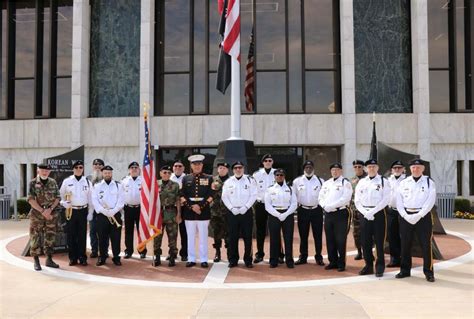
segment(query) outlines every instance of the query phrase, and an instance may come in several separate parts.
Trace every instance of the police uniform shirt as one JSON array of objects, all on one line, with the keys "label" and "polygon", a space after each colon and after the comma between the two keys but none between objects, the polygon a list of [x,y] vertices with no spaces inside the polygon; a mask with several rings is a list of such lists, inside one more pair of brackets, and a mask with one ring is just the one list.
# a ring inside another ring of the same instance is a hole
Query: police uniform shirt
[{"label": "police uniform shirt", "polygon": [[292,188],[285,183],[280,186],[277,182],[274,185],[268,188],[265,193],[265,208],[268,213],[278,218],[282,214],[277,210],[284,210],[284,213],[289,215],[296,211],[297,207],[297,200],[296,195]]},{"label": "police uniform shirt", "polygon": [[170,181],[171,180],[177,183],[178,183],[180,190],[182,187],[182,182],[184,178],[187,175],[184,173],[179,176],[180,177],[176,176],[173,172],[170,177]]},{"label": "police uniform shirt", "polygon": [[[60,202],[63,207],[68,208],[72,206],[73,208],[88,205],[89,210],[93,210],[92,197],[92,185],[83,175],[79,181],[77,179],[73,174],[65,179],[62,183],[60,190],[61,202]],[[66,204],[66,194],[71,193],[70,204]]]},{"label": "police uniform shirt", "polygon": [[140,205],[140,199],[141,201],[140,194],[141,190],[142,176],[137,176],[135,180],[134,178],[130,176],[126,176],[120,183],[123,191],[124,197],[124,204],[133,206]]},{"label": "police uniform shirt", "polygon": [[391,198],[389,204],[389,206],[396,209],[397,207],[397,190],[402,180],[403,181],[406,177],[406,175],[405,174],[401,174],[398,179],[392,174],[388,179],[390,183],[391,189]]},{"label": "police uniform shirt", "polygon": [[315,208],[319,205],[319,193],[324,182],[324,180],[314,175],[309,179],[304,175],[302,175],[294,180],[293,184],[293,188],[296,194],[298,204],[308,207]]},{"label": "police uniform shirt", "polygon": [[123,190],[117,182],[113,180],[108,184],[103,180],[95,185],[92,198],[95,210],[97,213],[101,213],[109,217],[113,216],[123,208],[124,204],[124,199]]},{"label": "police uniform shirt", "polygon": [[338,209],[346,208],[350,203],[353,191],[351,183],[347,179],[342,176],[335,179],[331,178],[323,183],[322,188],[319,194],[319,203],[322,208],[327,212],[334,212]]},{"label": "police uniform shirt", "polygon": [[271,168],[269,173],[267,174],[266,169],[262,168],[253,174],[253,177],[256,181],[258,194],[257,192],[257,201],[262,202],[264,202],[265,198],[265,193],[267,189],[275,183],[275,178],[274,173],[275,169]]},{"label": "police uniform shirt", "polygon": [[255,180],[247,175],[243,175],[238,179],[237,177],[233,176],[227,179],[223,185],[222,196],[222,200],[225,206],[230,210],[234,208],[240,209],[241,208],[245,208],[245,211],[249,210],[254,203],[257,197],[257,186]]},{"label": "police uniform shirt", "polygon": [[428,214],[434,206],[436,198],[436,189],[434,181],[427,176],[423,175],[416,182],[412,175],[401,181],[397,191],[397,208],[401,216],[406,220],[408,216],[407,211],[411,213],[414,212],[418,212],[414,215],[421,218]]},{"label": "police uniform shirt", "polygon": [[360,180],[355,189],[355,198],[354,202],[357,210],[369,220],[373,220],[374,215],[387,206],[390,200],[391,192],[390,184],[386,178],[384,181],[382,176],[377,174],[375,177],[371,178],[368,176]]}]

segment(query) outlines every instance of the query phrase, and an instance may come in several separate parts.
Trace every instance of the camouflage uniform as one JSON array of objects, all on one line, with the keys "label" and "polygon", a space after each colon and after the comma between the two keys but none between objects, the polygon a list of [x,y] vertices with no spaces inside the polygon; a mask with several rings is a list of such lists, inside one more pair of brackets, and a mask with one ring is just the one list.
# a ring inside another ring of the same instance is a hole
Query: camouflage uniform
[{"label": "camouflage uniform", "polygon": [[165,229],[168,237],[169,255],[171,259],[175,259],[178,253],[177,244],[178,224],[176,221],[177,212],[176,203],[179,197],[179,184],[170,180],[166,184],[161,180],[159,181],[160,193],[160,200],[163,211],[163,222],[162,233],[154,238],[154,255],[158,256],[162,255],[161,243]]},{"label": "camouflage uniform", "polygon": [[[41,212],[31,208],[29,215],[30,221],[30,253],[33,257],[41,255],[41,249],[43,248],[43,253],[46,255],[52,255],[56,237],[57,228],[58,214],[53,211],[51,215],[52,219],[48,220],[43,216]],[[60,195],[58,186],[55,180],[50,177],[44,185],[38,176],[29,183],[28,201],[34,199],[42,208],[49,208],[54,203],[56,199],[60,199]],[[41,237],[43,235],[43,245],[41,248]]]},{"label": "camouflage uniform", "polygon": [[352,177],[350,181],[353,189],[352,199],[350,204],[350,208],[352,212],[353,220],[353,232],[354,242],[356,247],[360,252],[361,248],[360,229],[360,218],[362,218],[362,214],[359,212],[357,210],[354,203],[355,189],[360,179],[365,178],[367,175],[365,171],[361,177],[356,176]]},{"label": "camouflage uniform", "polygon": [[226,249],[227,247],[227,228],[226,215],[228,210],[224,204],[221,198],[222,194],[222,189],[224,182],[220,176],[213,176],[212,189],[215,191],[211,208],[211,214],[210,225],[213,230],[214,240],[213,248],[220,249],[222,246],[222,240],[224,239]]}]

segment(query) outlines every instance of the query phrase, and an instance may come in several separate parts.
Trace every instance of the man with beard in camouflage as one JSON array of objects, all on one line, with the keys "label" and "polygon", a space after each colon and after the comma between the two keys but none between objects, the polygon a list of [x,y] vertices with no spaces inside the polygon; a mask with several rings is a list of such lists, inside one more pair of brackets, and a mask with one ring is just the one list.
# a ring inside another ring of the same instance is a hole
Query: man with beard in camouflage
[{"label": "man with beard in camouflage", "polygon": [[353,232],[354,242],[357,249],[357,254],[354,259],[357,260],[362,260],[362,248],[360,236],[360,219],[363,218],[361,213],[357,211],[357,208],[355,207],[354,200],[355,189],[359,181],[367,176],[367,174],[364,170],[364,162],[361,160],[355,160],[352,162],[355,175],[350,180],[353,189],[352,198],[350,205],[353,217]]},{"label": "man with beard in camouflage", "polygon": [[213,177],[212,189],[215,191],[214,199],[211,208],[211,216],[210,223],[213,230],[214,243],[213,246],[216,251],[214,262],[221,262],[221,254],[222,240],[224,239],[226,249],[228,247],[226,215],[228,210],[224,204],[221,198],[222,194],[222,188],[224,183],[229,177],[228,173],[229,169],[229,164],[224,162],[225,163],[218,163],[217,166],[218,175]]}]

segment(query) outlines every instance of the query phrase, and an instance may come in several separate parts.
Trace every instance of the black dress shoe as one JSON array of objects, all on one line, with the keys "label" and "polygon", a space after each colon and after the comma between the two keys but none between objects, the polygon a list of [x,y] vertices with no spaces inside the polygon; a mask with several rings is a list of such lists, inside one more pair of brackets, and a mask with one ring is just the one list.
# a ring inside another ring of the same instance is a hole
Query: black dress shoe
[{"label": "black dress shoe", "polygon": [[374,275],[377,277],[383,277],[383,272],[378,272]]},{"label": "black dress shoe", "polygon": [[237,263],[233,262],[231,262],[228,264],[228,268],[233,268],[237,266]]},{"label": "black dress shoe", "polygon": [[140,259],[145,259],[146,257],[146,253],[140,253]]},{"label": "black dress shoe", "polygon": [[132,254],[126,253],[125,252],[124,259],[130,259],[132,256]]},{"label": "black dress shoe", "polygon": [[298,265],[307,264],[307,260],[305,259],[300,258],[293,264]]},{"label": "black dress shoe", "polygon": [[331,264],[329,264],[323,269],[327,270],[336,269],[338,268],[337,265]]},{"label": "black dress shoe", "polygon": [[40,264],[39,258],[40,257],[36,256],[34,258],[34,269],[37,271],[41,271],[42,269],[41,265]]},{"label": "black dress shoe", "polygon": [[186,267],[193,267],[197,264],[194,262],[187,262],[186,265]]},{"label": "black dress shoe", "polygon": [[93,252],[90,254],[90,258],[97,258],[98,257],[98,253],[97,252]]},{"label": "black dress shoe", "polygon": [[412,276],[410,274],[399,272],[401,273],[398,273],[395,277],[395,278],[400,279]]},{"label": "black dress shoe", "polygon": [[100,266],[105,265],[106,261],[105,263],[105,259],[103,259],[99,258],[97,261],[96,266]]},{"label": "black dress shoe", "polygon": [[254,267],[252,263],[250,261],[249,263],[245,263],[246,268],[253,268]]},{"label": "black dress shoe", "polygon": [[400,262],[395,262],[391,261],[388,265],[387,263],[387,267],[390,268],[396,268],[400,267]]},{"label": "black dress shoe", "polygon": [[160,265],[161,265],[161,260],[159,255],[155,256],[154,257],[153,263],[152,263],[154,267],[156,267]]},{"label": "black dress shoe", "polygon": [[278,260],[279,265],[280,264],[284,264],[285,262],[285,261],[284,257],[279,257]]},{"label": "black dress shoe", "polygon": [[206,262],[202,262],[201,265],[202,268],[208,268],[208,263]]},{"label": "black dress shoe", "polygon": [[114,264],[114,265],[119,266],[121,266],[122,265],[120,259],[114,259],[112,260]]},{"label": "black dress shoe", "polygon": [[255,256],[255,260],[254,258],[253,263],[255,264],[259,263],[263,261],[263,256]]},{"label": "black dress shoe", "polygon": [[69,262],[69,266],[74,266],[78,264],[77,260],[70,260]]},{"label": "black dress shoe", "polygon": [[320,266],[324,266],[326,264],[322,261],[324,260],[316,260],[316,264]]},{"label": "black dress shoe", "polygon": [[345,271],[345,267],[338,267],[337,270],[338,272],[342,272]]},{"label": "black dress shoe", "polygon": [[294,265],[296,264],[292,263],[287,263],[287,268],[294,268]]},{"label": "black dress shoe", "polygon": [[361,250],[358,250],[358,252],[354,258],[354,260],[362,260],[363,256],[362,258],[362,254]]},{"label": "black dress shoe", "polygon": [[170,260],[170,256],[169,255],[166,257],[166,261],[169,261]]},{"label": "black dress shoe", "polygon": [[168,267],[172,267],[176,266],[176,263],[174,258],[170,258],[168,263]]},{"label": "black dress shoe", "polygon": [[87,266],[88,264],[86,259],[80,259],[79,264],[83,266]]},{"label": "black dress shoe", "polygon": [[181,261],[185,262],[186,261],[187,263],[188,259],[187,257],[181,257]]},{"label": "black dress shoe", "polygon": [[270,264],[270,268],[274,268],[278,267],[278,264]]},{"label": "black dress shoe", "polygon": [[374,270],[373,267],[368,266],[364,266],[366,267],[363,267],[363,269],[359,271],[359,275],[365,275],[374,274]]},{"label": "black dress shoe", "polygon": [[428,282],[435,282],[435,280],[434,275],[426,275],[425,277]]}]

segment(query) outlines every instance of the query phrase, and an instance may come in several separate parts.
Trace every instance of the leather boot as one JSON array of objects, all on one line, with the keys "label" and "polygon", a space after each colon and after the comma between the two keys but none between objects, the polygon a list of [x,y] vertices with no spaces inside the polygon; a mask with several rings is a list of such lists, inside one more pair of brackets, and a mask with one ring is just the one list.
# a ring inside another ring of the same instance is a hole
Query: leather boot
[{"label": "leather boot", "polygon": [[37,271],[41,271],[42,269],[41,265],[40,264],[39,258],[38,256],[34,256],[34,269]]},{"label": "leather boot", "polygon": [[160,255],[155,255],[153,262],[153,266],[156,267],[160,265],[161,265],[161,260]]},{"label": "leather boot", "polygon": [[215,257],[213,261],[216,263],[221,261],[221,253],[220,248],[216,248],[216,253]]},{"label": "leather boot", "polygon": [[59,268],[59,265],[55,263],[52,259],[52,256],[50,255],[48,255],[45,263],[45,266],[53,268]]}]

